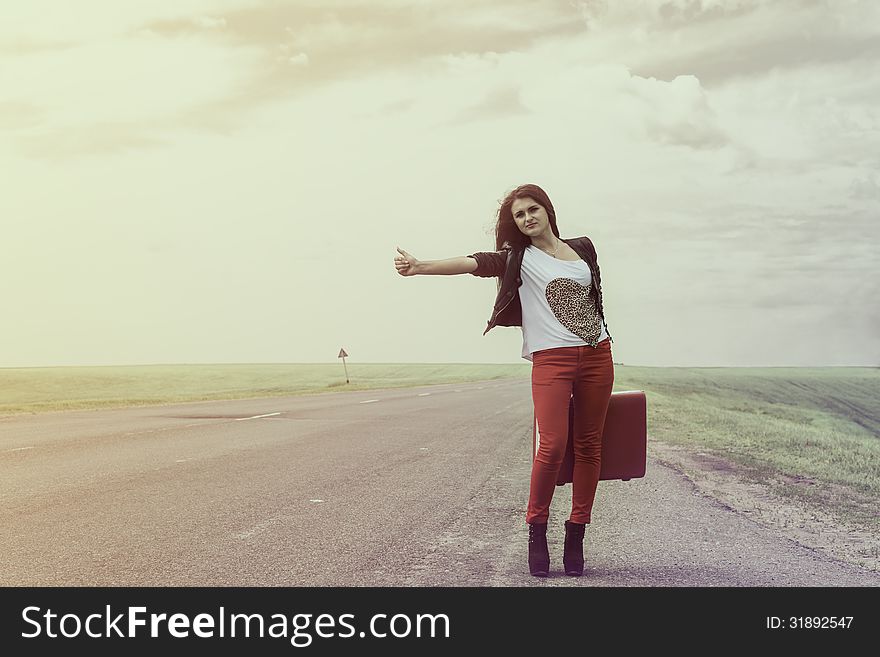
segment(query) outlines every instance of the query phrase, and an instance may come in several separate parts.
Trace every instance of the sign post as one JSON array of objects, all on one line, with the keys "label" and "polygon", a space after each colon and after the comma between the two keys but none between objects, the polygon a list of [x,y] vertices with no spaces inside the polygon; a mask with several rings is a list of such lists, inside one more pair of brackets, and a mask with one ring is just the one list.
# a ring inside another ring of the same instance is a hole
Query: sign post
[{"label": "sign post", "polygon": [[347,371],[347,367],[345,361],[345,357],[349,355],[345,352],[344,348],[341,348],[337,357],[342,359],[346,375],[346,381],[347,385],[350,382],[349,379]]}]

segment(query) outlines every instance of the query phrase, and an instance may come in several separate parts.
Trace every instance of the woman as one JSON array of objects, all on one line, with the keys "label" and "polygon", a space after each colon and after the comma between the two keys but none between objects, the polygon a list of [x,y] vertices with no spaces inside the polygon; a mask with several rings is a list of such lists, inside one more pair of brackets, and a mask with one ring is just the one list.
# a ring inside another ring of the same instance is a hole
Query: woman
[{"label": "woman", "polygon": [[600,468],[602,430],[614,380],[610,339],[603,311],[600,274],[595,250],[589,238],[560,239],[554,209],[546,193],[537,185],[518,186],[504,198],[498,211],[495,231],[497,252],[479,252],[466,256],[434,261],[419,261],[401,248],[394,262],[399,275],[471,273],[476,276],[500,278],[493,312],[484,334],[497,325],[522,327],[523,340],[522,357],[532,362],[532,395],[540,439],[533,463],[526,521],[529,527],[529,568],[532,575],[544,577],[549,573],[550,560],[546,537],[549,509],[568,438],[569,399],[573,394],[575,411],[573,434],[574,462],[571,518],[566,521],[563,562],[566,574],[580,576],[583,572],[583,541],[585,526],[589,524]]}]

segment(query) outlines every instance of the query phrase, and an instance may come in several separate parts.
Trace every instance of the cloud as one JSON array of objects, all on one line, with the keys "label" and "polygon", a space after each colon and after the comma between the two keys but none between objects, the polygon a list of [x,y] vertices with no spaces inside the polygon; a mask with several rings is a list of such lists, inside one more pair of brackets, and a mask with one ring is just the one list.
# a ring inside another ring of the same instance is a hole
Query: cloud
[{"label": "cloud", "polygon": [[39,40],[32,38],[26,38],[18,37],[16,38],[6,39],[0,40],[0,54],[10,57],[37,54],[51,52],[63,51],[75,47],[77,44],[71,41],[51,40]]},{"label": "cloud", "polygon": [[[721,125],[698,79],[692,76],[680,76],[670,81],[644,78],[633,74],[624,66],[605,63],[596,64],[570,63],[560,65],[550,74],[545,74],[540,65],[528,68],[519,93],[525,108],[548,119],[553,117],[584,135],[616,129],[660,144],[682,146],[693,149],[718,149],[730,143],[731,139]],[[534,57],[541,62],[553,61],[550,55]]]},{"label": "cloud", "polygon": [[30,0],[26,2],[5,2],[3,8],[3,20],[0,24],[0,44],[20,39],[25,35],[27,39],[37,42],[52,42],[61,39],[77,46],[107,39],[113,39],[136,30],[145,24],[157,21],[187,21],[192,27],[202,23],[203,27],[218,27],[224,13],[232,9],[252,6],[261,0],[158,0],[147,3],[121,3],[114,0],[80,0],[74,3],[60,3],[53,0]]},{"label": "cloud", "polygon": [[856,178],[852,180],[850,187],[850,196],[855,199],[874,200],[880,200],[880,183],[878,183],[878,178],[874,175],[869,175],[863,179]]},{"label": "cloud", "polygon": [[517,115],[529,114],[530,112],[523,103],[518,89],[511,86],[505,86],[488,93],[481,101],[464,109],[444,124],[449,125],[464,124],[478,121],[489,121]]},{"label": "cloud", "polygon": [[[694,75],[706,86],[711,87],[739,78],[786,69],[802,69],[857,60],[872,61],[880,54],[880,36],[872,26],[880,23],[880,4],[866,1],[848,3],[844,12],[834,3],[794,0],[751,2],[704,2],[683,0],[678,2],[625,2],[606,7],[602,15],[604,28],[630,43],[630,52],[623,55],[625,61],[639,76],[670,80],[680,75]],[[654,11],[639,11],[640,6]]]},{"label": "cloud", "polygon": [[[163,135],[181,127],[199,127],[191,121],[191,112],[234,95],[238,87],[248,81],[258,54],[242,49],[231,50],[211,43],[170,41],[143,33],[68,49],[62,58],[47,52],[11,61],[0,72],[0,83],[6,91],[7,98],[0,122],[17,126],[10,134],[26,153],[49,155],[51,142],[58,142],[58,155],[86,152],[89,145],[95,145],[97,154],[112,149],[108,134],[128,148],[135,145],[153,146],[163,142]],[[202,129],[211,130],[217,122],[206,120]]]},{"label": "cloud", "polygon": [[170,138],[163,136],[163,129],[143,123],[104,122],[91,125],[85,130],[73,127],[48,133],[30,135],[19,140],[23,153],[32,157],[54,159],[85,155],[121,154],[151,148],[156,148],[170,143]]},{"label": "cloud", "polygon": [[199,28],[212,29],[226,28],[227,24],[226,19],[222,17],[217,18],[208,16],[200,16],[193,19],[193,23]]},{"label": "cloud", "polygon": [[699,149],[703,148],[716,149],[729,143],[730,139],[718,124],[717,118],[707,102],[705,93],[698,79],[693,76],[678,76],[668,83],[662,81],[634,76],[627,91],[644,105],[646,135],[651,139],[664,144],[679,145]]},{"label": "cloud", "polygon": [[[449,55],[526,49],[536,43],[585,30],[577,11],[562,0],[546,4],[537,15],[526,1],[520,0],[500,10],[487,4],[457,3],[458,11],[425,2],[403,7],[398,3],[298,2],[233,7],[209,14],[177,8],[171,17],[134,24],[133,18],[106,21],[84,33],[101,37],[80,39],[63,61],[46,59],[14,62],[10,76],[28,81],[23,88],[13,89],[13,100],[28,99],[43,110],[44,132],[22,136],[27,153],[47,152],[38,144],[51,142],[55,135],[68,144],[70,131],[81,136],[92,130],[95,136],[74,141],[78,147],[58,152],[78,152],[88,144],[103,145],[95,152],[105,152],[107,123],[121,143],[154,145],[162,141],[153,128],[173,124],[186,129],[201,129],[209,131],[244,124],[244,116],[270,103],[304,97],[327,86],[391,72],[399,74],[434,70],[439,60]],[[131,128],[130,140],[123,136],[122,126]],[[107,35],[112,25],[118,25],[116,34]],[[227,62],[217,61],[220,52]],[[76,80],[79,92],[71,87]]]},{"label": "cloud", "polygon": [[638,75],[668,79],[684,74],[696,76],[708,87],[735,79],[786,68],[791,69],[808,69],[823,64],[847,63],[853,60],[872,61],[880,54],[880,38],[874,35],[854,38],[847,35],[819,35],[809,37],[803,34],[782,35],[775,32],[763,35],[763,41],[751,36],[746,42],[740,43],[727,39],[719,43],[710,43],[698,52],[691,52],[660,55],[649,62],[643,61],[636,63],[633,68]]},{"label": "cloud", "polygon": [[[500,53],[524,50],[544,41],[552,41],[561,36],[584,33],[585,28],[578,12],[565,0],[545,3],[538,14],[526,0],[519,0],[500,8],[461,2],[450,4],[417,3],[403,7],[398,3],[301,2],[286,4],[279,3],[227,12],[224,16],[226,26],[219,38],[232,47],[242,47],[265,53],[265,57],[248,83],[239,87],[238,96],[227,98],[226,107],[240,111],[279,99],[300,97],[327,85],[391,72],[416,74],[435,70],[436,66],[453,67],[455,58],[492,57]],[[192,33],[194,27],[190,20],[152,22],[144,27],[151,32],[169,37]],[[309,66],[292,73],[288,56],[278,61],[278,51],[292,53],[296,63],[308,62]]]},{"label": "cloud", "polygon": [[43,112],[42,108],[30,102],[20,100],[18,101],[10,101],[0,102],[0,131],[17,131],[30,128],[39,125],[43,118]]}]

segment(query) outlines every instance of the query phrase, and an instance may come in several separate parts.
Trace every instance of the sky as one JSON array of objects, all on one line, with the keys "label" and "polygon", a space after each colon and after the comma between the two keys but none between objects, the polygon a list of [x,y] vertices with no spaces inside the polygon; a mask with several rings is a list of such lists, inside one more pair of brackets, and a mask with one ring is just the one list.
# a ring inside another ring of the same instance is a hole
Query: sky
[{"label": "sky", "polygon": [[35,0],[4,6],[0,32],[0,270],[4,310],[0,341],[0,367],[174,363],[262,363],[335,362],[342,347],[350,362],[521,362],[521,329],[501,326],[483,335],[495,297],[495,280],[468,275],[400,277],[392,264],[398,245],[423,261],[494,250],[493,226],[500,199],[517,184],[536,183],[550,194],[562,237],[589,236],[597,247],[606,317],[617,363],[654,366],[777,366],[880,365],[880,75],[880,3],[871,1],[767,0],[445,0],[155,0],[149,3]]}]

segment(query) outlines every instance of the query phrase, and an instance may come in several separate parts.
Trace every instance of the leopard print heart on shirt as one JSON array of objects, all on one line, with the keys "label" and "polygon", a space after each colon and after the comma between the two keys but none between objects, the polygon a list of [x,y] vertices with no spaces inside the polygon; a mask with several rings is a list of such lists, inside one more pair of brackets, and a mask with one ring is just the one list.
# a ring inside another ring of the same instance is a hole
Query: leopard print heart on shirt
[{"label": "leopard print heart on shirt", "polygon": [[591,346],[595,347],[598,343],[598,339],[601,333],[601,320],[595,303],[590,294],[590,285],[585,287],[570,278],[558,278],[550,281],[545,290],[545,295],[551,309],[555,316],[564,327],[582,339]]}]

